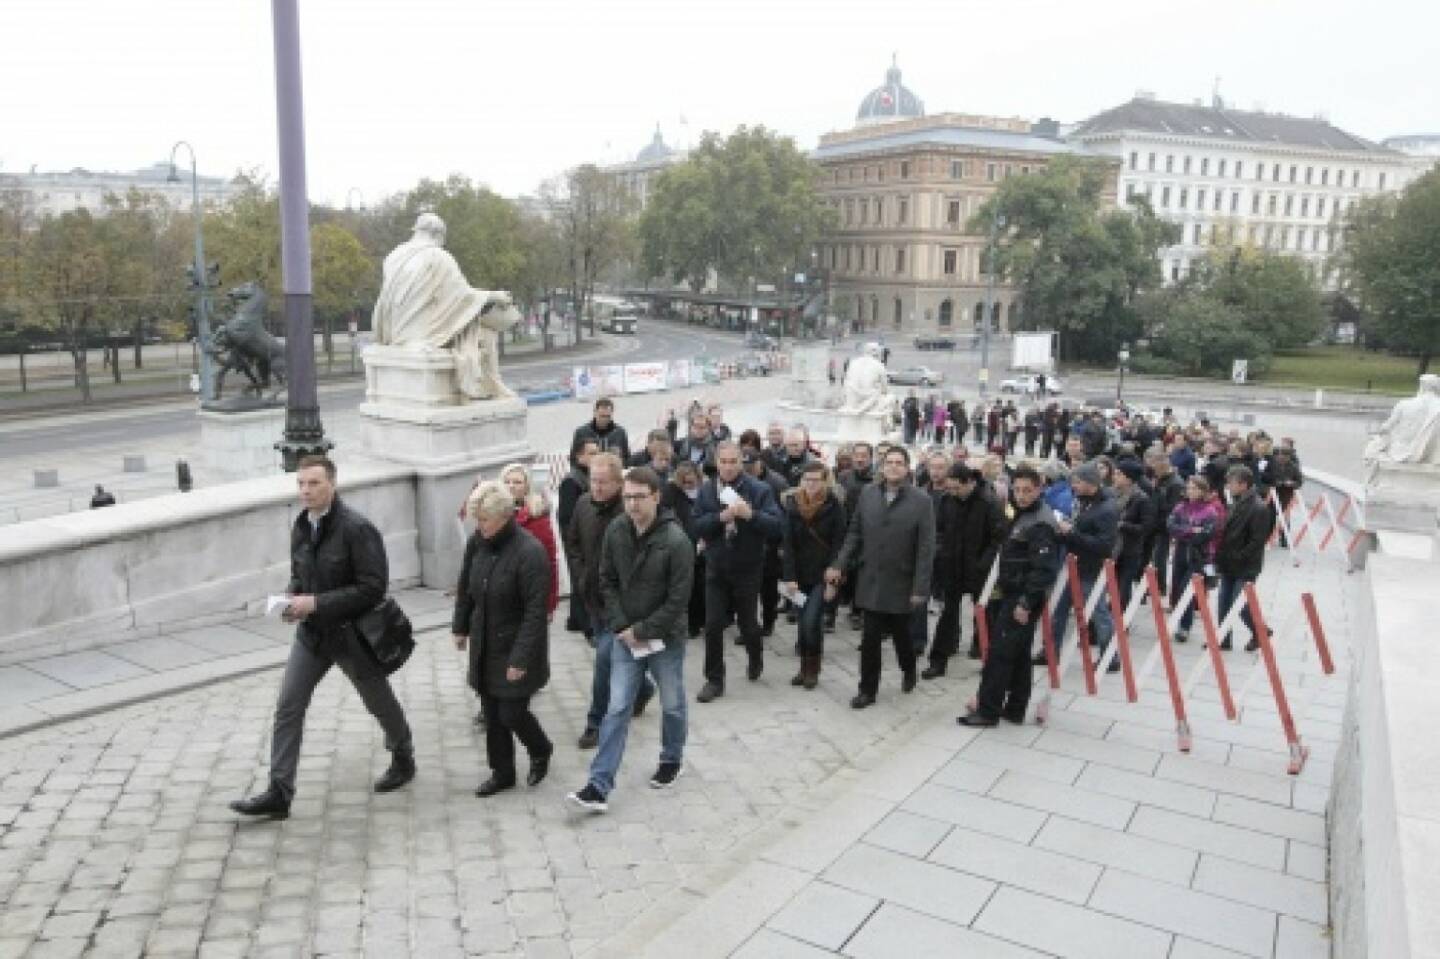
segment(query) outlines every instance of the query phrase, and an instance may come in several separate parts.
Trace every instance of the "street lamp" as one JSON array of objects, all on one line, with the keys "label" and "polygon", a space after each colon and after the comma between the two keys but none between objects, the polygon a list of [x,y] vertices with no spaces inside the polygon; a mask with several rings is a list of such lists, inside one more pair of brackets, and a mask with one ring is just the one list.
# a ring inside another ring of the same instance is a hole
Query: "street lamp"
[{"label": "street lamp", "polygon": [[1123,388],[1126,366],[1130,357],[1129,346],[1129,342],[1123,342],[1118,353],[1119,366],[1116,397],[1117,407],[1123,406]]},{"label": "street lamp", "polygon": [[998,232],[1006,225],[1005,218],[997,207],[992,217],[987,254],[988,261],[986,298],[981,341],[981,365],[979,381],[979,396],[984,399],[988,390],[990,333],[994,309],[995,259]]},{"label": "street lamp", "polygon": [[208,291],[209,281],[204,254],[202,217],[198,191],[198,177],[196,157],[192,146],[186,141],[181,140],[172,147],[167,182],[176,183],[181,182],[175,162],[177,152],[182,145],[190,154],[192,170],[192,210],[195,223],[193,280],[196,288],[196,337],[199,355],[200,375],[200,389],[199,398],[202,406],[213,398],[213,378],[212,359],[209,352],[210,340],[208,309]]}]

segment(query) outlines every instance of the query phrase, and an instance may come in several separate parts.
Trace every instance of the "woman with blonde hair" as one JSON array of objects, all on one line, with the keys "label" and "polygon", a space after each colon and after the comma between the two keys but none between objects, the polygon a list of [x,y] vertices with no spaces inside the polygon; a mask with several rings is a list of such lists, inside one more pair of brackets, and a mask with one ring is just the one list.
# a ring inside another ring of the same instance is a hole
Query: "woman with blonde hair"
[{"label": "woman with blonde hair", "polygon": [[492,481],[479,484],[470,497],[469,510],[476,522],[476,531],[468,540],[458,584],[452,622],[452,637],[458,650],[469,648],[467,682],[480,696],[486,723],[486,748],[490,775],[475,792],[482,799],[514,787],[517,782],[515,739],[523,743],[530,761],[527,783],[535,787],[545,778],[554,747],[530,709],[530,698],[548,683],[549,673],[546,598],[553,593],[549,578],[553,560],[547,563],[543,546],[517,526],[515,496],[501,484]]},{"label": "woman with blonde hair", "polygon": [[515,520],[517,525],[536,538],[544,548],[549,561],[550,573],[550,588],[547,601],[547,612],[552,620],[558,601],[558,579],[557,548],[550,515],[549,504],[543,495],[532,491],[528,466],[520,463],[511,463],[501,470],[500,481],[513,498],[516,509]]}]

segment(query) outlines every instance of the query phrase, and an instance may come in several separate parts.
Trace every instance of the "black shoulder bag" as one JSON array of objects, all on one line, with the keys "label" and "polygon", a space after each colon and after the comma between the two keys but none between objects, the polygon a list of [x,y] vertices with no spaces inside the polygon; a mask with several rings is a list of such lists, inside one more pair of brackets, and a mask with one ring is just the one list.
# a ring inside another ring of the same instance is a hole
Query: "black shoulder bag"
[{"label": "black shoulder bag", "polygon": [[408,660],[415,647],[412,624],[397,602],[391,597],[387,597],[373,608],[355,619],[353,625],[363,644],[387,676],[394,673]]}]

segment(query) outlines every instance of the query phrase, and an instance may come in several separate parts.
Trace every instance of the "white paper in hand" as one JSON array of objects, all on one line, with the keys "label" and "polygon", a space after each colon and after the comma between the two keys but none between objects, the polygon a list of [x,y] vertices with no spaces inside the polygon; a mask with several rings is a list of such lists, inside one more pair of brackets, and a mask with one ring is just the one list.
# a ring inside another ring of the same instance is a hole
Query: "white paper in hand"
[{"label": "white paper in hand", "polygon": [[727,507],[735,505],[740,499],[739,495],[732,487],[721,487],[718,497],[723,506]]},{"label": "white paper in hand", "polygon": [[778,594],[788,600],[797,607],[804,607],[808,596],[797,588],[793,589],[782,587]]},{"label": "white paper in hand", "polygon": [[265,616],[281,616],[288,608],[291,601],[291,597],[286,595],[271,595],[267,597],[265,611]]},{"label": "white paper in hand", "polygon": [[665,647],[664,643],[658,640],[651,640],[647,642],[643,642],[640,648],[630,648],[633,659],[643,659],[655,653],[662,651]]}]

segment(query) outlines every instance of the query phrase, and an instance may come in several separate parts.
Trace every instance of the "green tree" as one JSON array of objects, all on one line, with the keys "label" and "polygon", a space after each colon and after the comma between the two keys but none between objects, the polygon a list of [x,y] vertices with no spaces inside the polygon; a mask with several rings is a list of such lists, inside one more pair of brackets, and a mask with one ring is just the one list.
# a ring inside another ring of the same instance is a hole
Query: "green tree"
[{"label": "green tree", "polygon": [[524,255],[519,236],[520,215],[514,203],[455,173],[444,181],[424,180],[406,194],[402,206],[405,229],[397,243],[409,238],[410,230],[419,214],[426,211],[436,213],[446,224],[446,248],[454,257],[469,282],[477,288],[512,290],[524,268]]},{"label": "green tree", "polygon": [[1247,359],[1255,375],[1269,367],[1271,352],[1269,345],[1255,329],[1243,309],[1199,288],[1178,286],[1150,294],[1140,300],[1138,311],[1150,338],[1152,354],[1173,362],[1180,373],[1191,375],[1229,375],[1234,359]]},{"label": "green tree", "polygon": [[634,246],[635,230],[634,219],[635,199],[613,173],[586,163],[542,185],[541,196],[558,231],[571,302],[575,313],[575,338],[580,339],[581,320],[588,319],[592,335],[594,331],[593,311],[590,307],[597,282],[603,273],[630,256]]},{"label": "green tree", "polygon": [[1337,257],[1344,277],[1359,297],[1362,308],[1381,340],[1391,347],[1417,355],[1419,375],[1428,372],[1433,357],[1440,351],[1440,169],[1433,169],[1396,196],[1380,196],[1361,202],[1344,225],[1344,242]]},{"label": "green tree", "polygon": [[[282,268],[280,254],[280,220],[278,194],[263,177],[252,173],[237,177],[238,189],[221,206],[205,209],[203,223],[206,255],[209,260],[220,264],[220,291],[253,281],[264,288],[272,303],[279,303],[282,293]],[[193,257],[192,253],[181,261],[187,264]]]},{"label": "green tree", "polygon": [[1253,332],[1273,350],[1290,349],[1310,344],[1324,331],[1324,309],[1318,285],[1306,263],[1298,258],[1254,247],[1231,247],[1216,250],[1208,257],[1192,264],[1186,285],[1204,289],[1214,298],[1235,307]]},{"label": "green tree", "polygon": [[1179,228],[1156,218],[1148,204],[1140,200],[1129,210],[1104,209],[1105,190],[1114,173],[1103,162],[1062,156],[1032,175],[1007,178],[971,220],[967,228],[973,233],[998,236],[993,253],[996,274],[1014,283],[1020,291],[1023,328],[1060,331],[1061,358],[1111,362],[1122,342],[1136,338],[1141,328],[1135,301],[1144,291],[1158,287],[1162,281],[1156,253],[1179,240]]},{"label": "green tree", "polygon": [[323,348],[329,364],[333,364],[333,327],[343,317],[356,316],[364,304],[372,303],[378,293],[378,271],[375,263],[356,236],[338,222],[327,222],[311,227],[311,240],[314,313],[323,332]]},{"label": "green tree", "polygon": [[794,142],[762,127],[740,127],[726,139],[708,131],[686,160],[667,169],[657,178],[639,226],[643,264],[649,275],[687,282],[698,291],[712,268],[739,290],[747,278],[776,280],[808,264],[811,250],[825,233],[834,228],[834,212],[817,194],[818,168],[796,148]]}]

